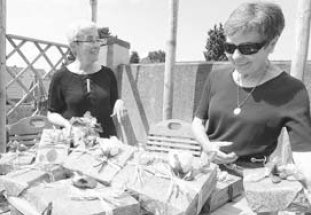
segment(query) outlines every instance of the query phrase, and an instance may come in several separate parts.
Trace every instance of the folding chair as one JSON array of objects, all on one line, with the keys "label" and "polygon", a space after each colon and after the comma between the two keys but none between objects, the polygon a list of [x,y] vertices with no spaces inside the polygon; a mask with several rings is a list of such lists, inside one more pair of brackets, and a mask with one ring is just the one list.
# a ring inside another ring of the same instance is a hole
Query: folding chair
[{"label": "folding chair", "polygon": [[35,116],[28,117],[21,119],[15,123],[11,124],[7,126],[8,130],[9,138],[10,141],[17,141],[24,144],[25,146],[29,147],[34,145],[39,139],[43,129],[47,128],[51,128],[53,127],[52,123],[49,122],[46,116],[37,115]]},{"label": "folding chair", "polygon": [[146,149],[149,151],[168,153],[170,150],[174,149],[190,151],[193,155],[197,157],[201,155],[201,146],[195,139],[192,132],[191,124],[181,120],[175,119],[169,119],[171,120],[162,121],[159,123],[151,126],[149,131],[147,144],[146,145]]}]

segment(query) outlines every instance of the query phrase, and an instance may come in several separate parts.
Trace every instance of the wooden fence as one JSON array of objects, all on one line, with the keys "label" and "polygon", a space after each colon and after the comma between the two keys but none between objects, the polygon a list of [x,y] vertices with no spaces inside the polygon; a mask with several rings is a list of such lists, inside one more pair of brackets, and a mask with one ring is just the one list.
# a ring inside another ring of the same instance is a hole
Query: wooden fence
[{"label": "wooden fence", "polygon": [[[66,63],[69,52],[69,47],[66,45],[58,43],[40,40],[16,35],[8,34],[6,35],[7,45],[7,65],[6,69],[8,74],[6,74],[6,89],[7,93],[12,91],[13,88],[21,94],[18,98],[14,98],[14,102],[7,111],[7,116],[8,118],[14,114],[24,103],[30,103],[36,106],[32,115],[38,114],[41,110],[40,105],[46,102],[49,80],[54,71],[60,67],[62,63]],[[43,63],[46,68],[42,68]],[[11,99],[9,94],[7,99]],[[9,64],[13,65],[15,66],[9,66]]]}]

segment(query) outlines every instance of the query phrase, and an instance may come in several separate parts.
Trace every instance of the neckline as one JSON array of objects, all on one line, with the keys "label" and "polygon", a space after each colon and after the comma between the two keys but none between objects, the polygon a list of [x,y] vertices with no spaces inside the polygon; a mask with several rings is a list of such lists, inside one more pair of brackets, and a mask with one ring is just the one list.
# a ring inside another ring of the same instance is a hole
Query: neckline
[{"label": "neckline", "polygon": [[236,88],[237,87],[247,90],[250,90],[254,88],[254,87],[258,88],[270,83],[271,82],[277,79],[285,73],[286,74],[288,74],[284,71],[282,71],[277,75],[266,81],[262,83],[257,85],[258,86],[247,87],[238,85],[235,81],[233,77],[233,73],[234,69],[233,71],[229,73],[230,77],[230,79]]},{"label": "neckline", "polygon": [[67,69],[65,70],[69,72],[69,73],[79,77],[88,77],[93,76],[97,74],[101,71],[103,67],[101,66],[99,70],[95,72],[86,74],[80,74],[73,72],[72,71],[67,68],[69,67],[64,67]]}]

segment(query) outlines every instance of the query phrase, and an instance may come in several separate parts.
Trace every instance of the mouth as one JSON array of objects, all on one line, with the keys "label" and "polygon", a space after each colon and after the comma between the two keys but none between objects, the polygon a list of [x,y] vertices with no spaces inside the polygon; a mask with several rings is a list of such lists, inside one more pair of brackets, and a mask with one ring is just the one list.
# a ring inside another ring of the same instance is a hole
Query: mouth
[{"label": "mouth", "polygon": [[249,63],[235,63],[236,68],[237,67],[241,67],[239,68],[244,67],[245,67],[249,65]]},{"label": "mouth", "polygon": [[235,62],[235,65],[239,66],[243,66],[249,63],[247,62]]},{"label": "mouth", "polygon": [[92,50],[90,53],[94,55],[98,55],[99,53],[99,49],[95,49],[97,50]]}]

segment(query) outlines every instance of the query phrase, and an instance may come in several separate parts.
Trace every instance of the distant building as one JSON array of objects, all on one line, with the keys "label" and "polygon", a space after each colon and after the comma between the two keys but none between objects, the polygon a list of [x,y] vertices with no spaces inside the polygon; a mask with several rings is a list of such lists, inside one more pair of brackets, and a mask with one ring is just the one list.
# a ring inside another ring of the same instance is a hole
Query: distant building
[{"label": "distant building", "polygon": [[[23,73],[23,74],[19,76],[19,79],[28,90],[30,90],[37,81],[38,79],[42,79],[43,86],[41,86],[41,89],[35,89],[32,94],[36,97],[40,96],[43,92],[48,90],[49,83],[50,77],[47,77],[43,79],[41,78],[46,74],[45,70],[41,69],[36,69],[37,72],[39,77],[36,77],[35,73],[29,69],[28,70]],[[7,88],[6,89],[8,98],[12,101],[17,101],[21,99],[26,93],[24,89],[21,86],[16,79],[12,84],[12,82],[14,78],[9,72],[5,72],[5,79],[7,84]],[[8,68],[16,75],[18,75],[23,69],[23,68],[15,66],[11,67]]]}]

